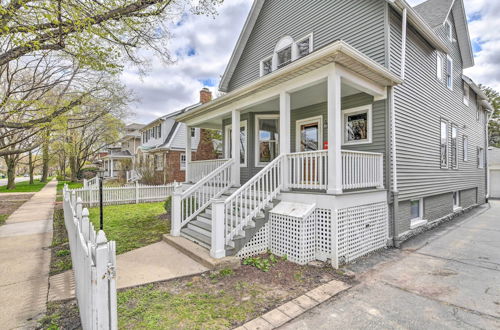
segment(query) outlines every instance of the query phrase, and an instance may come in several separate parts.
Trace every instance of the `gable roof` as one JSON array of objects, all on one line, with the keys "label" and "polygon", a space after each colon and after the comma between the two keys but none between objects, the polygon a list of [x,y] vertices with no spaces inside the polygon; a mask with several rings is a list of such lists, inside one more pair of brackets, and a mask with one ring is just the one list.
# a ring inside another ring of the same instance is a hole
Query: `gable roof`
[{"label": "gable roof", "polygon": [[457,39],[460,50],[464,68],[468,68],[474,66],[474,59],[466,15],[463,0],[427,0],[427,1],[415,7],[414,8],[423,19],[434,29],[436,29],[443,25],[452,13],[455,20],[455,27],[457,34]]},{"label": "gable roof", "polygon": [[[219,86],[219,90],[227,93],[230,80],[243,53],[246,44],[249,38],[264,4],[265,0],[254,0],[253,4],[244,25],[225,71],[221,79]],[[397,1],[398,4],[408,9],[409,21],[428,41],[431,44],[437,49],[446,53],[450,52],[448,48],[428,25],[405,0],[385,0],[395,6]],[[441,1],[454,1],[452,0],[438,0]]]}]

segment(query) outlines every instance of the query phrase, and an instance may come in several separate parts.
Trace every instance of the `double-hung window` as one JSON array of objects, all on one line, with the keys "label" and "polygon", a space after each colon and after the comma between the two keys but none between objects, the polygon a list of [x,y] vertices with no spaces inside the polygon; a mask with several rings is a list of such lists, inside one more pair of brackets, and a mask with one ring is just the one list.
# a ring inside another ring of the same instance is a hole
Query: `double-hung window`
[{"label": "double-hung window", "polygon": [[273,160],[279,155],[279,116],[273,115],[261,115],[256,117],[256,146],[255,150],[256,156],[256,166],[265,166]]},{"label": "double-hung window", "polygon": [[451,127],[451,164],[453,169],[457,169],[458,167],[458,127],[454,124],[452,124]]},{"label": "double-hung window", "polygon": [[[245,168],[247,165],[247,121],[242,121],[240,124],[240,165]],[[226,158],[232,158],[232,125],[228,125],[225,130],[226,139],[225,151],[226,149]]]},{"label": "double-hung window", "polygon": [[291,63],[292,59],[292,45],[290,45],[277,52],[277,57],[278,61],[277,66],[278,69],[283,67]]},{"label": "double-hung window", "polygon": [[261,62],[261,76],[263,76],[271,73],[273,69],[272,66],[272,57],[270,57],[262,61]]},{"label": "double-hung window", "polygon": [[446,21],[444,27],[445,25],[445,31],[447,38],[451,41],[453,41],[453,35],[452,30],[453,32],[452,26],[450,22],[451,21]]},{"label": "double-hung window", "polygon": [[447,64],[446,77],[446,81],[447,87],[451,90],[453,90],[453,59],[449,56],[447,56]]},{"label": "double-hung window", "polygon": [[190,133],[192,138],[195,137],[196,133],[196,128],[193,127],[190,129]]},{"label": "double-hung window", "polygon": [[311,40],[311,36],[309,36],[297,42],[297,57],[300,58],[301,58],[310,54],[311,50],[312,43]]},{"label": "double-hung window", "polygon": [[185,153],[181,153],[180,156],[180,170],[185,170],[186,168],[186,155]]},{"label": "double-hung window", "polygon": [[466,162],[468,161],[468,136],[464,135],[463,138],[463,161]]},{"label": "double-hung window", "polygon": [[469,106],[470,90],[469,86],[468,84],[464,82],[463,87],[463,92],[464,90],[463,97],[463,103],[467,106]]},{"label": "double-hung window", "polygon": [[442,120],[441,119],[440,148],[440,164],[441,168],[448,168],[448,124],[446,121]]},{"label": "double-hung window", "polygon": [[480,147],[478,147],[477,150],[477,161],[478,167],[479,169],[483,169],[484,167],[485,158],[484,153],[484,148]]},{"label": "double-hung window", "polygon": [[436,72],[438,80],[441,81],[443,80],[443,58],[441,54],[442,53],[437,52],[437,63]]}]

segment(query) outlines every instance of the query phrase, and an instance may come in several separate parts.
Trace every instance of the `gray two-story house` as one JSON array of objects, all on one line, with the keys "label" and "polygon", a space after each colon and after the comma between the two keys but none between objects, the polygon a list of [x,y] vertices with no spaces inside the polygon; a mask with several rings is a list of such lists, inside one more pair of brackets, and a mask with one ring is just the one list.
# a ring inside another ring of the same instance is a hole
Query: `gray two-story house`
[{"label": "gray two-story house", "polygon": [[485,202],[486,184],[485,154],[487,147],[487,117],[491,108],[484,94],[462,71],[475,65],[462,0],[430,0],[414,8],[402,0],[317,1],[291,0],[255,0],[252,8],[220,84],[223,96],[180,115],[177,120],[191,127],[219,129],[223,134],[226,161],[209,175],[174,196],[172,235],[184,237],[210,249],[211,255],[217,258],[232,255],[243,257],[270,249],[297,262],[331,259],[335,266],[387,245],[398,245],[402,240],[463,210]]}]

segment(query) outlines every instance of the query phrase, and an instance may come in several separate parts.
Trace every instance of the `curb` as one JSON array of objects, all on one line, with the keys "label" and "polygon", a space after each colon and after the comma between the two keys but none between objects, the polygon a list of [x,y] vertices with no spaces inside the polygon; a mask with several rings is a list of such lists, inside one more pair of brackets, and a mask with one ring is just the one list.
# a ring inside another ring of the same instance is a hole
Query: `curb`
[{"label": "curb", "polygon": [[316,288],[272,310],[261,316],[250,321],[235,329],[236,330],[265,330],[277,328],[292,320],[338,294],[351,288],[351,286],[343,282],[337,280],[333,280]]}]

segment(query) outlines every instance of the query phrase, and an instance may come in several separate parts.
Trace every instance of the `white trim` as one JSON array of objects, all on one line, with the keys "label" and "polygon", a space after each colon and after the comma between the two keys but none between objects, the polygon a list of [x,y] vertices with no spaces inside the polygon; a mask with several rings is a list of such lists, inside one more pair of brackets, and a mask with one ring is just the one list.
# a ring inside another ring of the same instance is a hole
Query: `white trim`
[{"label": "white trim", "polygon": [[411,203],[414,202],[419,202],[419,216],[415,218],[412,218],[411,220],[412,224],[414,221],[422,221],[424,218],[424,199],[422,198],[418,198],[420,199],[414,199],[410,200],[410,216],[411,214]]},{"label": "white trim", "polygon": [[[270,114],[267,115],[263,114],[261,115],[255,115],[255,119],[254,123],[255,127],[254,145],[255,153],[255,167],[265,167],[270,162],[263,163],[259,161],[259,156],[260,152],[259,147],[259,120],[262,119],[277,119],[278,121],[278,125],[277,127],[279,131],[279,123],[280,115]],[[283,138],[281,135],[281,132],[278,132],[278,140],[274,141],[276,142],[276,147],[279,148],[279,139]],[[277,154],[279,155],[279,151]]]},{"label": "white trim", "polygon": [[[440,168],[443,169],[449,169],[449,165],[450,153],[449,141],[450,137],[450,125],[448,121],[442,118],[440,120],[440,124],[439,128],[440,132],[439,147],[439,156]],[[446,131],[445,129],[446,135],[446,165],[442,165],[441,153],[441,149],[443,137],[442,135],[443,131],[442,124],[444,123],[446,126]]]},{"label": "white trim", "polygon": [[467,135],[463,135],[462,140],[463,161],[464,162],[468,162],[468,158],[469,146],[468,136]]},{"label": "white trim", "polygon": [[444,63],[443,57],[441,53],[438,51],[435,53],[437,54],[436,61],[436,73],[438,80],[442,82],[443,81]]},{"label": "white trim", "polygon": [[469,106],[470,90],[470,89],[469,85],[465,82],[463,82],[463,93],[464,91],[463,99],[463,103],[467,106]]},{"label": "white trim", "polygon": [[[182,153],[180,154],[179,163],[179,167],[181,171],[185,171],[186,170],[187,160],[186,153]],[[184,162],[183,161],[183,156],[184,158]],[[184,166],[181,165],[184,163],[184,165]]]},{"label": "white trim", "polygon": [[[348,109],[342,111],[342,145],[350,145],[367,144],[372,143],[372,104],[362,106]],[[368,133],[367,139],[354,141],[347,141],[347,135],[346,137],[347,132],[346,127],[347,122],[346,120],[348,115],[366,113],[367,113],[367,119],[368,123],[367,127]]]},{"label": "white trim", "polygon": [[[231,148],[230,141],[229,137],[232,136],[230,132],[232,128],[232,124],[230,124],[225,126],[225,139],[224,143],[225,149],[225,158],[230,160],[231,156]],[[248,121],[246,120],[242,120],[244,121],[240,121],[240,129],[243,127],[246,133],[245,140],[246,138],[245,145],[245,149],[244,162],[242,165],[240,162],[240,167],[247,167],[248,165],[248,137],[249,139],[248,130]]]},{"label": "white trim", "polygon": [[[454,71],[453,64],[453,58],[452,60],[451,56],[447,55],[446,70],[446,77],[445,75],[446,81],[446,85],[452,92],[453,90],[453,75]],[[450,83],[448,80],[448,75],[450,78]],[[448,71],[449,67],[451,70],[451,72]],[[447,64],[450,63],[450,65]]]},{"label": "white trim", "polygon": [[[459,169],[459,158],[460,160],[459,153],[459,140],[458,142],[459,134],[459,129],[457,124],[453,123],[451,123],[450,144],[451,167],[453,169]],[[456,130],[455,133],[455,154],[454,156],[453,153],[453,138],[454,140],[453,133],[454,129]]]},{"label": "white trim", "polygon": [[323,130],[323,115],[318,115],[320,116],[316,116],[303,119],[299,120],[296,121],[296,141],[295,148],[296,152],[301,152],[300,147],[301,138],[300,131],[300,126],[314,123],[318,123],[318,150],[322,150],[323,148],[324,139]]},{"label": "white trim", "polygon": [[312,53],[314,50],[314,36],[313,32],[310,33],[300,38],[295,41],[296,55],[297,56],[296,59],[301,58],[299,57],[298,56],[298,43],[299,43],[307,39],[309,39],[309,53],[308,55]]},{"label": "white trim", "polygon": [[[449,17],[444,23],[445,30],[447,29],[447,31],[445,31],[447,33],[447,37],[449,41],[453,42],[454,41],[453,34],[453,27],[450,20],[449,21]],[[447,27],[448,24],[448,29]],[[451,9],[450,10],[451,12]]]}]

